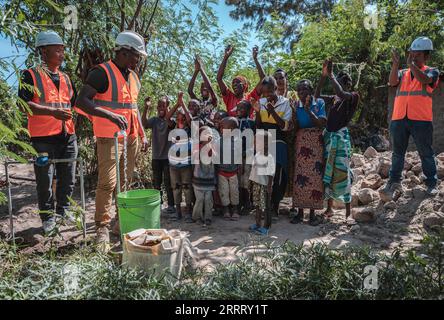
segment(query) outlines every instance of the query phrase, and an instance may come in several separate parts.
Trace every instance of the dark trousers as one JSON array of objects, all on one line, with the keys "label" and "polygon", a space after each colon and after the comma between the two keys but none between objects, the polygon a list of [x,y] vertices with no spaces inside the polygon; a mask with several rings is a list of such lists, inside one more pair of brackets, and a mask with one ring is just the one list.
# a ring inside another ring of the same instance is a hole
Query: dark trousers
[{"label": "dark trousers", "polygon": [[421,159],[423,173],[426,177],[425,184],[430,187],[436,186],[437,182],[437,170],[434,152],[432,147],[433,141],[433,126],[432,122],[426,121],[417,121],[406,119],[401,120],[396,120],[391,122],[390,131],[393,149],[392,160],[392,164],[390,172],[390,181],[397,183],[401,182],[401,177],[404,166],[404,162],[410,136],[412,136]]},{"label": "dark trousers", "polygon": [[[34,165],[34,169],[36,178],[38,203],[39,209],[41,211],[40,218],[44,221],[50,218],[55,208],[55,213],[63,216],[66,210],[69,206],[69,201],[68,197],[72,197],[75,183],[75,162],[70,163],[65,163],[49,164],[42,167]],[[78,153],[77,140],[72,136],[63,140],[53,140],[49,139],[45,142],[43,139],[36,141],[32,141],[33,148],[39,153],[48,153],[49,159],[76,159]],[[56,176],[56,193],[55,191],[56,206],[54,206],[53,183],[54,173]]]},{"label": "dark trousers", "polygon": [[168,159],[152,159],[153,182],[153,187],[158,190],[162,190],[161,187],[163,182],[167,196],[168,206],[174,206],[174,197],[173,192],[171,186],[170,174],[169,169],[169,163]]},{"label": "dark trousers", "polygon": [[273,183],[273,187],[271,197],[271,202],[272,210],[275,210],[277,214],[278,213],[279,205],[282,200],[284,197],[288,180],[287,172],[284,169],[280,164],[276,164],[276,169],[274,178]]}]

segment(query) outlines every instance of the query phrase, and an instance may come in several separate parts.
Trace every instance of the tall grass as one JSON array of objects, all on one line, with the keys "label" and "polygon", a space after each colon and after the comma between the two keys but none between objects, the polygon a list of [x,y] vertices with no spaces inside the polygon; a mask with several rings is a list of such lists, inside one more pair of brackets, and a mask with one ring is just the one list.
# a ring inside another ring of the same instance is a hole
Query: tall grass
[{"label": "tall grass", "polygon": [[[157,277],[122,267],[111,257],[94,252],[91,248],[83,248],[64,255],[33,255],[16,253],[6,243],[0,243],[0,299],[197,299],[440,299],[444,297],[442,280],[444,245],[444,232],[424,238],[423,244],[419,250],[406,250],[398,249],[389,255],[377,253],[367,248],[351,248],[343,250],[332,250],[322,243],[306,247],[289,243],[277,246],[268,245],[268,249],[261,253],[245,255],[237,262],[216,265],[213,269],[193,269],[188,266],[179,281],[171,281],[170,277]],[[368,265],[377,267],[377,289],[369,289],[364,286],[366,275],[363,271]],[[73,275],[72,270],[75,270],[75,290],[70,289],[69,284]]]}]

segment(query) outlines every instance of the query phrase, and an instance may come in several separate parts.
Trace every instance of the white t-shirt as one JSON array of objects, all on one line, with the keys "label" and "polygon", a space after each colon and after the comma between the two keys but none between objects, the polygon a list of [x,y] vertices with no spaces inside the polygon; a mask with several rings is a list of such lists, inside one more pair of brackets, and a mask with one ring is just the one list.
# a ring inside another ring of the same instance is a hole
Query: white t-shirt
[{"label": "white t-shirt", "polygon": [[261,185],[267,186],[269,177],[274,177],[275,171],[276,170],[275,161],[272,155],[268,153],[268,156],[262,155],[264,154],[258,152],[255,156],[252,165],[252,167],[249,179],[250,180]]}]

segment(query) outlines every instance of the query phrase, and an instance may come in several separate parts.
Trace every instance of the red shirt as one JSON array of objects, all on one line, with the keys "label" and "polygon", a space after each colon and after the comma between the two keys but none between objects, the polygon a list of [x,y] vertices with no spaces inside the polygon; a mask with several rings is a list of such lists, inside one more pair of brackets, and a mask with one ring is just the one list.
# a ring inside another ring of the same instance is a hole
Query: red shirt
[{"label": "red shirt", "polygon": [[[251,98],[253,98],[258,101],[260,97],[255,87],[251,92],[246,94],[243,98],[238,99],[230,89],[227,89],[226,95],[222,96],[224,103],[225,103],[228,115],[231,116],[236,117],[237,115],[236,110],[235,108],[240,101],[245,100],[251,100]],[[253,115],[254,111],[252,107],[250,113],[250,119]]]}]

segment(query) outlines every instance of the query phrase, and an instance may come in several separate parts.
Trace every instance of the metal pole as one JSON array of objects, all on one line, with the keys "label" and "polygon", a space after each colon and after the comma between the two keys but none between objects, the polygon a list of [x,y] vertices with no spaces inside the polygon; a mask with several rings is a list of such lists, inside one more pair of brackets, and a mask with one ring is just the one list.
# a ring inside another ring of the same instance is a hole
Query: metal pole
[{"label": "metal pole", "polygon": [[116,170],[117,178],[116,180],[117,182],[116,188],[117,196],[120,192],[120,172],[119,153],[119,144],[118,140],[119,132],[116,132],[115,137],[115,148],[116,166]]},{"label": "metal pole", "polygon": [[[5,161],[4,166],[5,168],[6,182],[8,190],[8,210],[10,222],[10,239],[12,240],[14,249],[16,245],[15,238],[16,240],[15,234],[13,217],[12,194],[10,183],[10,179],[8,169],[9,164],[23,164],[23,162],[15,161]],[[83,170],[83,158],[77,158],[73,159],[52,159],[47,162],[52,164],[59,163],[70,163],[80,161],[80,179],[81,197],[83,213],[83,234],[84,240],[86,237],[86,221],[85,210],[86,206],[85,199],[84,183]],[[27,164],[34,164],[35,162],[34,160],[30,160]]]},{"label": "metal pole", "polygon": [[14,249],[16,244],[15,241],[15,234],[13,216],[12,197],[12,195],[9,177],[8,167],[8,163],[6,161],[5,164],[5,169],[6,181],[8,192],[8,210],[10,222],[10,239],[11,237],[13,244]]},{"label": "metal pole", "polygon": [[83,235],[83,239],[86,240],[86,206],[85,199],[84,180],[83,160],[81,157],[79,160],[79,164],[80,184],[80,189],[81,197],[82,209]]}]

